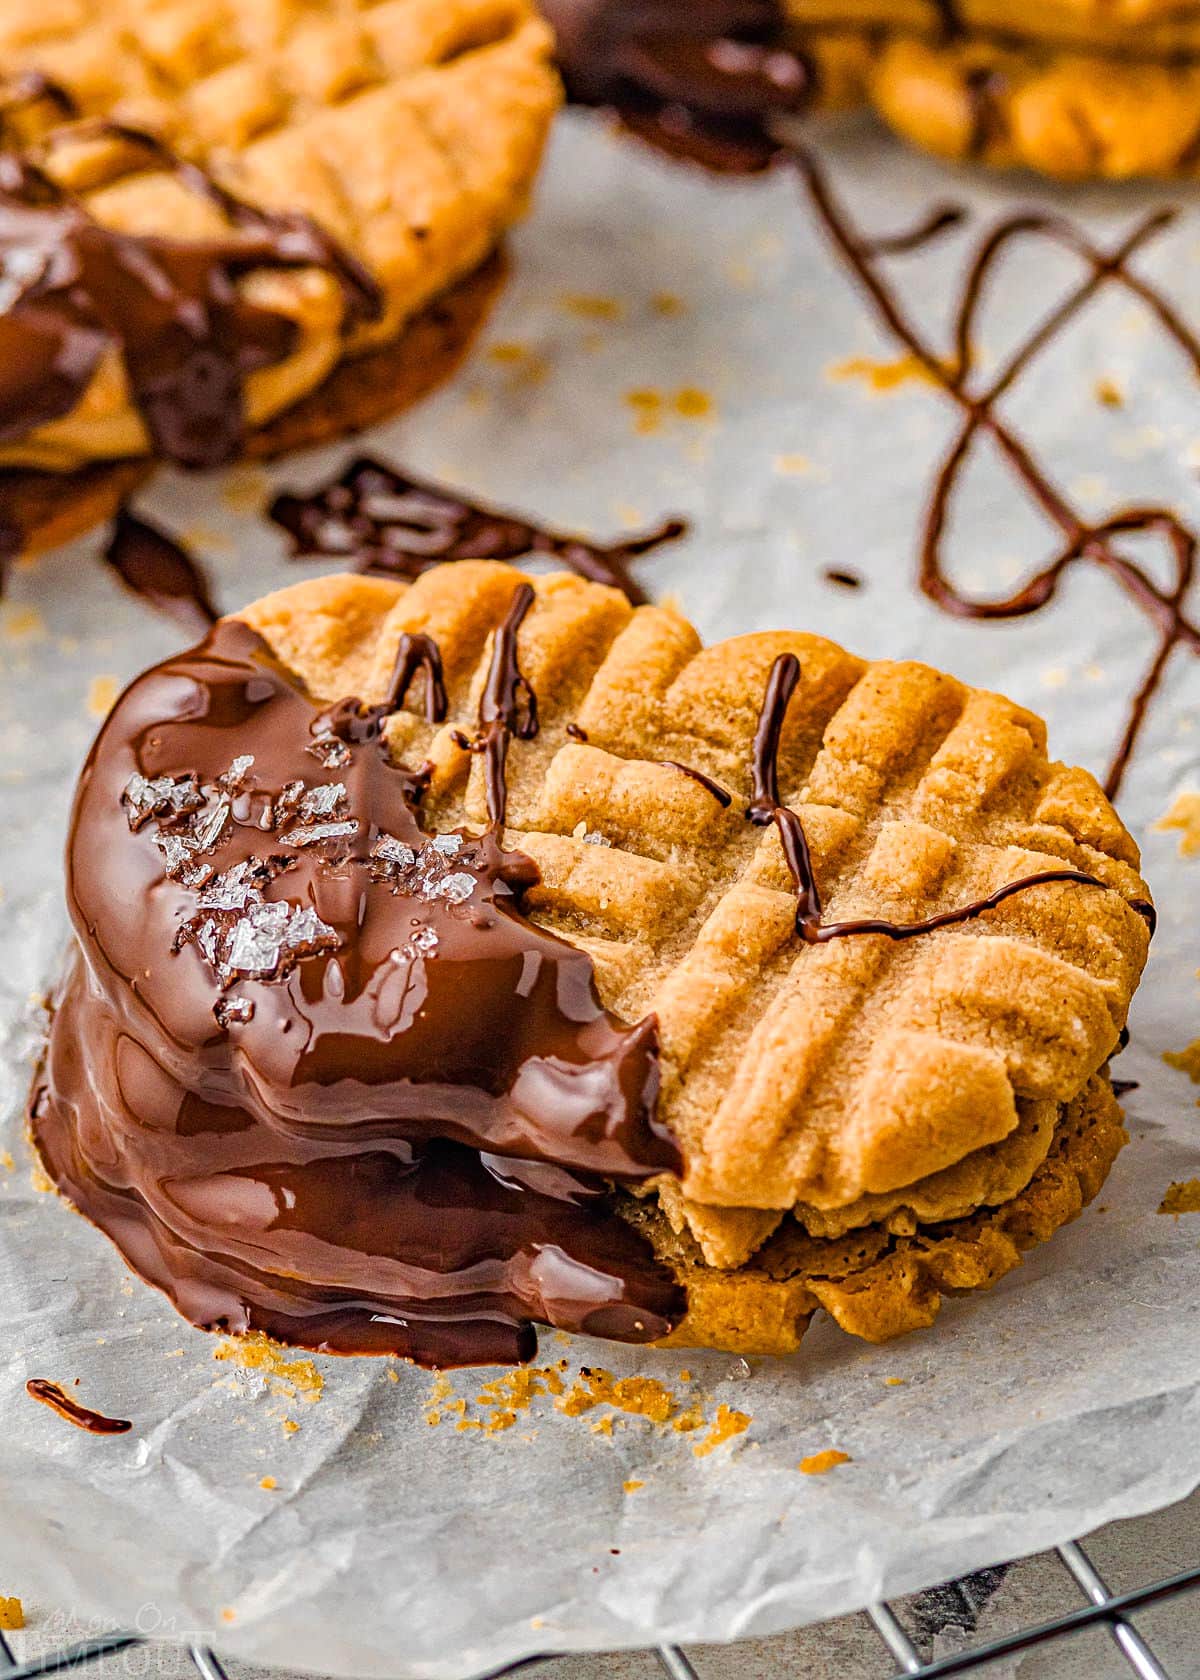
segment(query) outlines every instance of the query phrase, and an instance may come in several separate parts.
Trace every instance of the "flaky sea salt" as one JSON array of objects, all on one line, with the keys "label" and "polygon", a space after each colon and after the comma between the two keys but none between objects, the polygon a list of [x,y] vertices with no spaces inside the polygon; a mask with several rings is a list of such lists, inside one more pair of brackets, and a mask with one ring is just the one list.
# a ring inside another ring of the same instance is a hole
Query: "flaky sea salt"
[{"label": "flaky sea salt", "polygon": [[230,792],[238,791],[244,786],[248,772],[254,763],[254,755],[244,754],[235,757],[226,772],[218,778],[218,786]]},{"label": "flaky sea salt", "polygon": [[330,840],[350,837],[357,833],[358,823],[353,818],[341,821],[310,825],[294,829],[279,836],[279,843],[300,848],[306,847]]},{"label": "flaky sea salt", "polygon": [[431,883],[429,889],[430,895],[446,899],[451,903],[462,903],[471,896],[476,884],[475,877],[465,872],[456,872],[446,876],[440,880]]},{"label": "flaky sea salt", "polygon": [[236,997],[220,997],[214,1005],[213,1014],[219,1026],[226,1028],[234,1024],[246,1024],[254,1017],[255,1006],[252,1000]]},{"label": "flaky sea salt", "polygon": [[411,847],[389,834],[383,833],[372,847],[371,855],[373,859],[401,870],[411,868],[416,860],[416,853]]},{"label": "flaky sea salt", "polygon": [[230,804],[223,799],[201,812],[194,819],[191,831],[191,838],[194,849],[199,852],[206,852],[212,850],[222,837],[230,815]]},{"label": "flaky sea salt", "polygon": [[463,842],[462,836],[455,833],[447,833],[434,835],[430,843],[434,849],[442,855],[448,857],[456,856],[461,849]]},{"label": "flaky sea salt", "polygon": [[349,744],[330,733],[316,736],[305,749],[315,757],[327,768],[336,769],[345,768],[352,760],[352,752]]},{"label": "flaky sea salt", "polygon": [[346,797],[346,790],[344,785],[340,783],[320,784],[307,790],[299,801],[298,815],[311,820],[332,816]]},{"label": "flaky sea salt", "polygon": [[270,977],[278,968],[286,941],[290,910],[285,902],[267,904],[259,902],[250,905],[231,930],[223,958],[224,966],[230,971],[250,977]]},{"label": "flaky sea salt", "polygon": [[261,891],[251,874],[251,864],[246,860],[212,878],[206,885],[198,901],[198,908],[202,910],[229,911],[240,911],[252,904],[261,902]]},{"label": "flaky sea salt", "polygon": [[120,798],[127,809],[127,817],[131,830],[136,830],[153,817],[165,815],[181,815],[197,809],[204,804],[195,776],[190,774],[177,779],[167,776],[149,779],[136,772],[130,778]]}]

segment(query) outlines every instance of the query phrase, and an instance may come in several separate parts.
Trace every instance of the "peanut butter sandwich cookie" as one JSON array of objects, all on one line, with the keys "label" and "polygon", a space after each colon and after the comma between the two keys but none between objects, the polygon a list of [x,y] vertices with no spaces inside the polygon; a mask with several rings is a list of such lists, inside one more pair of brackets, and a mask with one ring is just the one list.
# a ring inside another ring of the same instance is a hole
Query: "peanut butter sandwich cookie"
[{"label": "peanut butter sandwich cookie", "polygon": [[47,8],[12,0],[0,10],[0,235],[4,289],[0,329],[0,540],[8,551],[52,541],[106,514],[156,457],[199,468],[300,446],[376,421],[431,387],[464,349],[500,278],[499,241],[524,208],[559,95],[548,30],[527,0],[350,0],[336,7],[264,0],[120,0],[100,8],[75,0]]},{"label": "peanut butter sandwich cookie", "polygon": [[543,0],[543,8],[558,32],[560,56],[571,96],[588,103],[613,104],[638,129],[665,145],[728,168],[762,166],[767,119],[871,105],[899,135],[942,157],[1071,178],[1190,177],[1200,173],[1200,6],[1187,0],[792,0]]},{"label": "peanut butter sandwich cookie", "polygon": [[943,1293],[990,1285],[1093,1196],[1126,1138],[1107,1074],[1147,952],[1153,918],[1134,843],[1090,774],[1048,760],[1042,722],[1018,706],[915,663],[865,663],[819,637],[789,632],[750,634],[706,649],[680,615],[565,573],[530,579],[500,563],[464,561],[406,583],[352,575],[302,583],[258,602],[132,684],[109,717],[84,768],[68,846],[68,896],[78,944],[54,1006],[47,1058],[30,1106],[33,1138],[52,1180],[193,1323],[344,1352],[396,1352],[436,1366],[530,1358],[536,1321],[620,1339],[789,1352],[819,1306],[852,1333],[876,1341],[933,1321]]}]

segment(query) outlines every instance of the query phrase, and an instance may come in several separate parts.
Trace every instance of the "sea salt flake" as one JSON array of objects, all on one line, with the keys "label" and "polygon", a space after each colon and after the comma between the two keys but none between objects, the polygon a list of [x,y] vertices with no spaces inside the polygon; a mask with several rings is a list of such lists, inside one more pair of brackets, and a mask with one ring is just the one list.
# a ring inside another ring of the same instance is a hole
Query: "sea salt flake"
[{"label": "sea salt flake", "polygon": [[411,847],[389,834],[383,833],[372,847],[371,855],[372,859],[394,866],[399,869],[409,869],[416,861],[416,853]]},{"label": "sea salt flake", "polygon": [[218,785],[229,792],[238,791],[244,786],[248,772],[255,762],[253,754],[245,754],[235,757],[225,773],[218,778]]},{"label": "sea salt flake", "polygon": [[237,997],[223,997],[218,999],[212,1011],[218,1024],[224,1029],[234,1024],[246,1024],[254,1017],[255,1007],[253,1000]]},{"label": "sea salt flake", "polygon": [[465,872],[455,872],[434,883],[430,890],[433,896],[441,897],[452,903],[462,903],[471,896],[476,884],[475,877]]},{"label": "sea salt flake", "polygon": [[337,933],[330,925],[326,923],[310,908],[297,908],[292,911],[286,930],[286,943],[289,948],[302,954],[313,954],[322,949],[340,943]]},{"label": "sea salt flake", "polygon": [[352,754],[349,744],[331,734],[317,735],[306,749],[327,768],[342,769],[352,761]]},{"label": "sea salt flake", "polygon": [[219,949],[220,929],[217,923],[209,917],[195,929],[195,941],[205,957],[214,968],[219,965]]},{"label": "sea salt flake", "polygon": [[130,829],[137,830],[150,818],[169,814],[182,815],[199,808],[204,802],[195,775],[191,774],[177,779],[167,776],[149,779],[136,772],[130,778],[120,798],[126,808]]},{"label": "sea salt flake", "polygon": [[597,846],[611,847],[612,843],[609,839],[596,831],[592,831],[583,836],[584,843]]},{"label": "sea salt flake", "polygon": [[358,823],[354,818],[341,821],[311,825],[294,829],[287,833],[279,836],[279,843],[296,847],[306,847],[330,840],[346,838],[354,835],[358,829]]},{"label": "sea salt flake", "polygon": [[320,784],[307,790],[299,802],[299,815],[312,819],[332,816],[341,802],[346,799],[346,789],[342,783]]},{"label": "sea salt flake", "polygon": [[193,821],[191,837],[194,849],[199,852],[206,852],[212,850],[222,837],[230,815],[230,804],[222,799],[212,806],[200,812]]},{"label": "sea salt flake", "polygon": [[163,858],[165,872],[169,877],[178,878],[191,870],[196,848],[193,841],[187,836],[168,832],[155,835],[155,842]]},{"label": "sea salt flake", "polygon": [[275,801],[275,809],[277,816],[283,816],[291,813],[296,809],[307,790],[303,780],[297,779],[286,784],[280,792]]},{"label": "sea salt flake", "polygon": [[252,867],[249,861],[244,861],[213,877],[206,885],[199,901],[199,908],[203,910],[240,911],[251,905],[261,902],[261,891],[251,873]]},{"label": "sea salt flake", "polygon": [[421,926],[414,931],[408,942],[416,951],[424,955],[432,954],[438,947],[439,942],[437,934],[431,927]]},{"label": "sea salt flake", "polygon": [[462,836],[454,833],[436,834],[431,841],[432,848],[444,856],[453,858],[461,849],[463,842]]},{"label": "sea salt flake", "polygon": [[278,969],[287,937],[291,909],[287,903],[260,903],[250,905],[245,915],[234,924],[225,955],[225,966],[233,972],[253,977],[270,977]]}]

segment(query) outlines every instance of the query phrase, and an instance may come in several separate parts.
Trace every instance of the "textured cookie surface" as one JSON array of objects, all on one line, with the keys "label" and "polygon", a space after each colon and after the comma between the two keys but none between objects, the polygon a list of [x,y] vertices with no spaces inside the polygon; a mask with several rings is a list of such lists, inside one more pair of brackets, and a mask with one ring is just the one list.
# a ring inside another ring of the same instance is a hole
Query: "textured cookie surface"
[{"label": "textured cookie surface", "polygon": [[[660,1112],[685,1149],[686,1176],[663,1206],[716,1266],[740,1266],[794,1207],[816,1242],[867,1227],[891,1233],[1009,1200],[1046,1168],[1063,1110],[1081,1095],[1115,1048],[1149,943],[1136,847],[1091,776],[1048,760],[1042,723],[1018,706],[917,664],[865,663],[813,635],[770,631],[703,648],[691,627],[669,608],[633,608],[615,592],[561,574],[541,579],[519,635],[520,667],[540,699],[540,733],[509,746],[507,839],[536,860],[542,881],[526,898],[534,917],[592,955],[604,1003],[627,1021],[657,1015],[664,1064]],[[248,608],[244,615],[319,697],[382,694],[403,632],[429,633],[441,646],[450,704],[444,725],[425,723],[420,685],[388,726],[395,755],[435,766],[425,812],[437,828],[487,820],[479,757],[467,751],[494,631],[521,579],[509,567],[475,561],[432,571],[410,587],[346,577],[303,583]],[[828,918],[886,917],[899,924],[969,903],[1045,868],[1077,867],[1107,884],[1031,886],[979,919],[898,943],[877,935],[804,945],[795,934],[796,897],[776,834],[746,822],[751,747],[769,671],[782,652],[798,656],[802,676],[786,714],[779,754],[781,798],[802,817]],[[731,797],[728,809],[688,770],[710,778]]]},{"label": "textured cookie surface", "polygon": [[1193,176],[1200,167],[1200,11],[1159,0],[1108,5],[1096,0],[1054,0],[1047,5],[1004,5],[998,0],[957,0],[950,6],[927,0],[784,0],[789,25],[815,66],[817,99],[825,108],[842,108],[866,101],[903,137],[942,156],[1005,168],[1026,167],[1063,178]]},{"label": "textured cookie surface", "polygon": [[[315,268],[253,270],[237,282],[243,297],[296,325],[295,343],[284,358],[247,375],[246,422],[257,429],[317,387],[342,358],[394,339],[408,321],[485,260],[525,203],[558,95],[548,32],[525,0],[350,0],[336,7],[293,0],[248,0],[236,6],[197,0],[126,0],[101,8],[66,0],[53,7],[11,4],[0,10],[0,57],[10,79],[37,71],[70,94],[80,115],[74,124],[45,98],[11,116],[15,136],[58,184],[77,194],[98,223],[119,233],[198,240],[229,238],[230,222],[214,204],[173,171],[148,164],[145,153],[86,131],[97,116],[154,132],[251,206],[311,216],[375,277],[384,296],[381,318],[343,335],[345,297],[333,275]],[[3,443],[0,464],[62,470],[146,451],[146,433],[116,348],[104,356],[75,408]]]}]

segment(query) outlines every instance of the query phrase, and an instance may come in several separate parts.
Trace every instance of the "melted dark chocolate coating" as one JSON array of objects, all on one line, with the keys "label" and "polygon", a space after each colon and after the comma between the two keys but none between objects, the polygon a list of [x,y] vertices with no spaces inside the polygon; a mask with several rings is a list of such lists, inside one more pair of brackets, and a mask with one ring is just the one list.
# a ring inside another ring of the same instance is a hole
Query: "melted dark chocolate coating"
[{"label": "melted dark chocolate coating", "polygon": [[132,1429],[132,1421],[110,1417],[84,1406],[67,1394],[60,1385],[44,1378],[33,1378],[26,1381],[26,1391],[30,1397],[46,1405],[75,1426],[95,1435],[113,1435],[126,1433]]},{"label": "melted dark chocolate coating", "polygon": [[[801,815],[781,803],[778,788],[777,757],[784,716],[801,674],[795,654],[781,654],[772,665],[754,739],[751,770],[752,796],[745,815],[761,827],[774,820],[797,897],[796,932],[806,944],[820,944],[844,937],[878,935],[898,942],[971,921],[996,908],[1013,896],[1041,884],[1074,883],[1111,892],[1117,890],[1090,874],[1069,868],[1040,871],[1006,884],[989,895],[961,906],[913,922],[897,923],[883,918],[824,922],[820,896]],[[1156,925],[1156,912],[1149,900],[1127,900],[1131,909],[1144,919],[1152,936]]]},{"label": "melted dark chocolate coating", "polygon": [[0,271],[16,293],[0,317],[0,439],[16,439],[74,409],[108,349],[117,347],[155,454],[189,467],[216,467],[238,457],[244,433],[243,391],[246,374],[284,359],[295,346],[296,324],[239,297],[236,279],[258,266],[322,266],[336,276],[346,295],[346,325],[378,315],[382,302],[373,281],[314,223],[303,216],[263,212],[235,198],[195,164],[179,159],[157,138],[110,122],[77,127],[148,153],[155,167],[171,168],[185,185],[215,203],[234,226],[227,238],[205,241],[125,234],[105,227],[28,157],[15,151],[0,153]]},{"label": "melted dark chocolate coating", "polygon": [[216,621],[217,615],[204,574],[195,560],[180,543],[158,527],[121,508],[117,515],[105,558],[131,592],[180,624],[191,635],[202,635]]},{"label": "melted dark chocolate coating", "polygon": [[[495,832],[430,836],[415,809],[427,776],[390,763],[383,738],[385,710],[350,700],[320,711],[245,624],[223,620],[199,647],[148,672],[122,698],[94,748],[80,784],[68,853],[68,900],[81,948],[54,1014],[44,1088],[33,1105],[32,1130],[55,1182],[192,1321],[342,1351],[392,1351],[440,1366],[529,1357],[536,1344],[530,1320],[637,1341],[661,1337],[682,1312],[682,1294],[639,1236],[612,1211],[605,1181],[635,1182],[682,1166],[678,1149],[655,1116],[659,1074],[655,1021],[624,1027],[600,1006],[589,957],[524,918],[521,897],[538,876],[529,858],[503,849]],[[394,688],[405,690],[421,668],[436,703],[441,668],[425,638],[412,638],[398,660]],[[290,916],[294,945],[250,927],[256,917]],[[178,849],[206,829],[219,835],[208,849]],[[256,882],[258,906],[239,904],[247,878]]]},{"label": "melted dark chocolate coating", "polygon": [[647,599],[628,572],[628,562],[687,533],[686,522],[673,518],[652,531],[617,544],[602,545],[531,522],[525,517],[486,505],[457,490],[417,479],[377,460],[360,457],[336,479],[307,494],[283,493],[271,504],[270,517],[290,534],[296,556],[312,555],[353,563],[358,570],[379,575],[414,578],[438,563],[466,559],[513,560],[532,553],[552,557],[585,578],[621,589],[635,605]]},{"label": "melted dark chocolate coating", "polygon": [[627,127],[663,150],[721,172],[751,173],[769,166],[777,147],[766,130],[771,116],[803,111],[811,100],[816,75],[811,59],[784,43],[782,9],[776,0],[544,0],[543,10],[556,32],[558,60],[570,98],[580,103],[613,107]]}]

